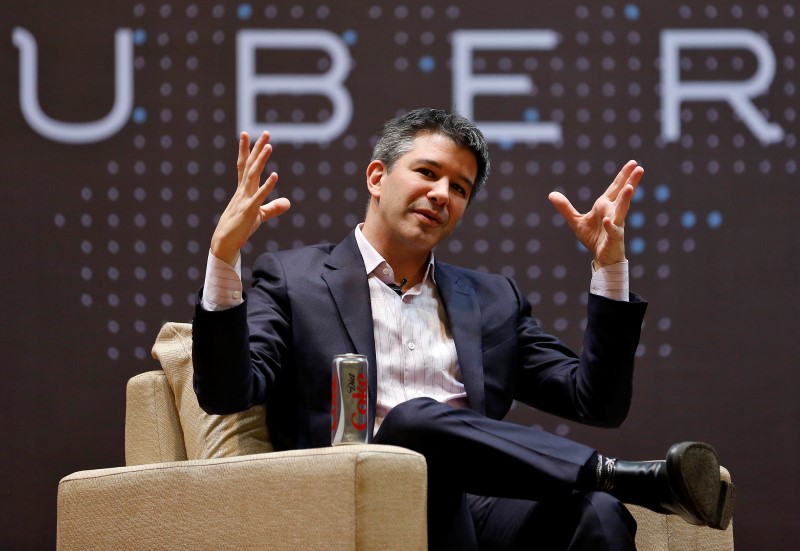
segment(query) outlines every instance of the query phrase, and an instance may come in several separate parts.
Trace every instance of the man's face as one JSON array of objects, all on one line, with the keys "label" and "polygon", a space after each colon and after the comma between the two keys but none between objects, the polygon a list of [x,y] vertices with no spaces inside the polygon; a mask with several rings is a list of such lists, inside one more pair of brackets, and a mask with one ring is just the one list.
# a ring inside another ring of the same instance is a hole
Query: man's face
[{"label": "man's face", "polygon": [[477,160],[470,150],[458,147],[452,140],[442,135],[433,133],[423,133],[416,136],[411,150],[398,159],[390,172],[381,161],[372,161],[367,170],[368,187],[373,201],[366,228],[382,247],[402,250],[409,248],[416,252],[426,253],[453,231],[464,214],[477,174]]}]

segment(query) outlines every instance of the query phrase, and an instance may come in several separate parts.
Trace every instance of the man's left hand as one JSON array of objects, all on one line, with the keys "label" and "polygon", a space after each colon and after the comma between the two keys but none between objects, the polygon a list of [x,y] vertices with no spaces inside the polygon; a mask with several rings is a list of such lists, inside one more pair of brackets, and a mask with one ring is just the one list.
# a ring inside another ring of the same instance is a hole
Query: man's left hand
[{"label": "man's left hand", "polygon": [[551,192],[548,198],[555,208],[565,219],[577,238],[593,255],[596,269],[625,260],[624,231],[624,223],[635,191],[645,170],[632,159],[626,163],[603,195],[598,198],[589,212],[582,214],[578,212],[564,195],[558,192]]}]

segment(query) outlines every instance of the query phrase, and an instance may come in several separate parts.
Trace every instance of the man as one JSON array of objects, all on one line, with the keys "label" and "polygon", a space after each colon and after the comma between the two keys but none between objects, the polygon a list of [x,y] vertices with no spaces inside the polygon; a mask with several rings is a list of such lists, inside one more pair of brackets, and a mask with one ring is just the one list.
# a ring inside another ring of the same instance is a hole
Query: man
[{"label": "man", "polygon": [[330,445],[330,366],[333,355],[354,352],[369,358],[369,429],[373,442],[405,446],[425,455],[429,472],[429,541],[431,549],[634,549],[635,522],[620,502],[636,503],[661,512],[678,514],[690,523],[724,528],[731,516],[732,488],[720,483],[717,456],[711,447],[697,442],[671,447],[666,461],[630,462],[602,456],[591,448],[545,432],[501,421],[515,399],[563,417],[597,426],[617,426],[625,419],[631,399],[633,361],[646,303],[628,290],[623,224],[643,169],[630,160],[587,214],[579,214],[562,194],[551,193],[550,200],[593,256],[593,274],[583,351],[578,356],[532,321],[530,305],[512,280],[435,262],[433,248],[456,228],[471,199],[486,181],[491,163],[481,131],[461,116],[435,109],[419,109],[386,123],[365,174],[370,198],[365,220],[338,245],[322,245],[260,256],[253,270],[254,287],[244,298],[239,273],[240,249],[263,222],[286,211],[290,205],[284,197],[264,204],[278,177],[274,172],[259,186],[260,176],[272,151],[265,131],[250,150],[249,137],[242,133],[238,162],[238,186],[212,237],[206,281],[193,319],[195,388],[201,406],[211,413],[228,413],[266,402],[270,433],[276,450]]}]

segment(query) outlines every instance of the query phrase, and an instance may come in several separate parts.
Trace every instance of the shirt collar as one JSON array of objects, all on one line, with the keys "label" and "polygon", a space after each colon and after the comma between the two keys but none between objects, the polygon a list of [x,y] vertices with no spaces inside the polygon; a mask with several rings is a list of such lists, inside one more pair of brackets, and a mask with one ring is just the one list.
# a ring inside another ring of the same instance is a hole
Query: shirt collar
[{"label": "shirt collar", "polygon": [[[355,236],[358,247],[364,261],[366,272],[368,275],[373,273],[382,280],[388,283],[394,283],[394,281],[388,281],[393,278],[384,276],[378,268],[384,264],[391,269],[391,267],[382,256],[369,242],[363,234],[362,230],[363,222],[355,228]],[[423,284],[430,275],[431,280],[435,283],[435,264],[433,251],[431,251],[423,280]]]}]

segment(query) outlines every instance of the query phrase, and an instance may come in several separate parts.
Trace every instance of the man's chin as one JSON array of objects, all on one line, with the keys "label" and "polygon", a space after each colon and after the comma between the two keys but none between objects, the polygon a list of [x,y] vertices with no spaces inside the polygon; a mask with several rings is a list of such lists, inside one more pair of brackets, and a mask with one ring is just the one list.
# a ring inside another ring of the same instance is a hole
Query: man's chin
[{"label": "man's chin", "polygon": [[420,251],[429,251],[435,247],[445,236],[441,231],[441,228],[431,229],[433,228],[418,228],[410,234],[407,234],[405,240],[408,246]]}]

